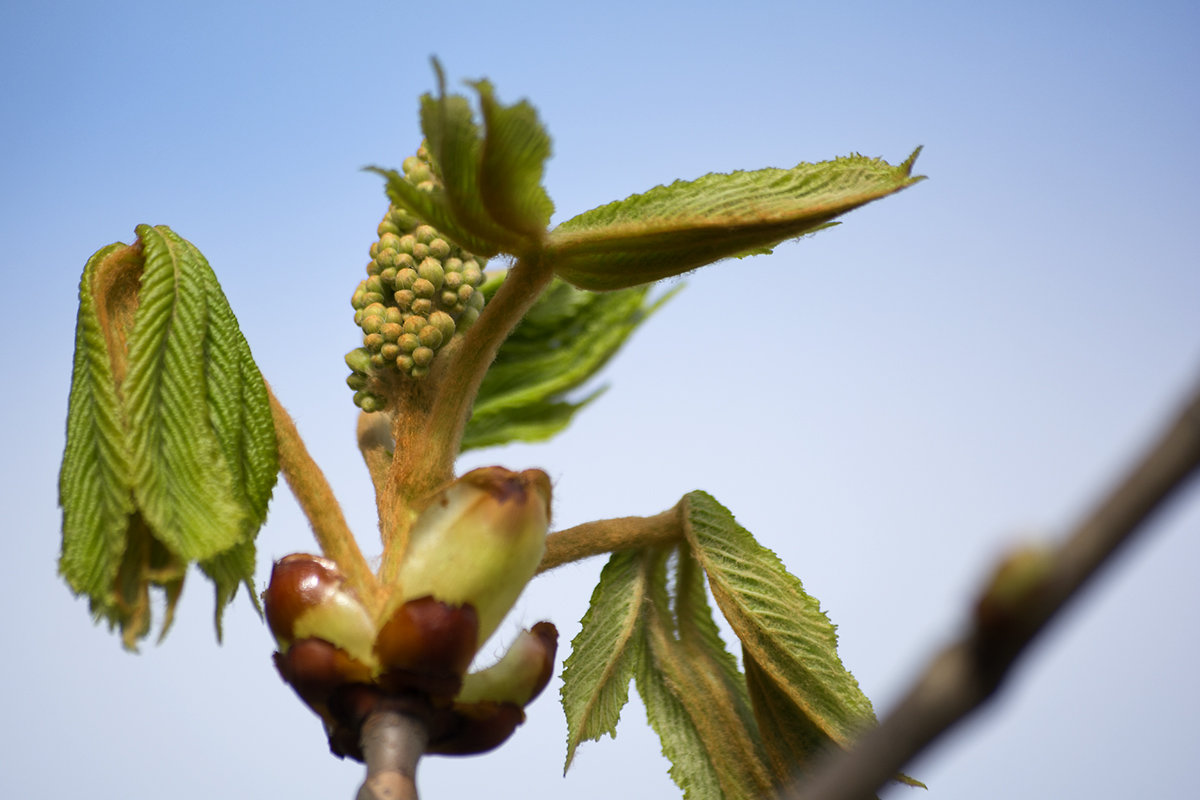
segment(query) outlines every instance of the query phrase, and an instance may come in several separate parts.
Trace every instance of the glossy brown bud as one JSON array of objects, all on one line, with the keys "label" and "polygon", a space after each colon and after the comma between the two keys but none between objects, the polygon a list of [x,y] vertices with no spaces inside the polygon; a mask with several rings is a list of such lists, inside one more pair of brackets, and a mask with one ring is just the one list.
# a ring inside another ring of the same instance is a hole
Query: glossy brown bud
[{"label": "glossy brown bud", "polygon": [[459,690],[463,676],[469,666],[478,646],[479,617],[471,605],[453,606],[427,596],[406,602],[394,611],[379,631],[375,644],[375,654],[383,672],[379,682],[391,690],[416,689],[441,697],[453,697]]}]

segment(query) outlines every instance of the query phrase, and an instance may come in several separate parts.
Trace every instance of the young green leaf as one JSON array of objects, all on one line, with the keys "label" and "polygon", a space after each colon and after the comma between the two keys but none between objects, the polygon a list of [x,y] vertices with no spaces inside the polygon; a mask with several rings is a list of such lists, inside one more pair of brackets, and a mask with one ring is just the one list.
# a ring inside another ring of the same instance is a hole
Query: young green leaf
[{"label": "young green leaf", "polygon": [[388,191],[392,202],[409,210],[470,251],[488,257],[503,252],[519,255],[537,252],[554,206],[540,184],[544,163],[550,153],[550,139],[530,104],[523,101],[507,107],[497,101],[489,81],[474,83],[482,110],[484,126],[477,124],[469,100],[460,94],[446,94],[444,72],[435,58],[434,67],[438,83],[438,96],[423,95],[420,112],[422,130],[443,186],[427,192],[404,185],[398,173],[372,168],[388,178]]},{"label": "young green leaf", "polygon": [[90,596],[93,612],[122,627],[125,643],[131,647],[149,628],[149,585],[165,588],[168,602],[164,633],[189,563],[199,561],[218,586],[217,618],[240,582],[249,586],[253,573],[253,537],[263,520],[277,471],[274,431],[264,384],[213,273],[200,252],[167,228],[141,225],[135,246],[113,245],[98,252],[88,264],[82,281],[75,373],[68,416],[68,437],[60,479],[60,501],[64,510],[62,572],[74,591]]},{"label": "young green leaf", "polygon": [[[577,290],[562,281],[554,281],[502,346],[481,387],[463,440],[463,450],[506,443],[513,440],[534,441],[548,439],[565,428],[576,413],[598,395],[598,390],[579,400],[568,400],[568,394],[594,376],[627,340],[631,333],[668,299],[669,293],[651,303],[646,302],[647,286],[601,294]],[[482,287],[489,300],[500,282],[491,280]]]},{"label": "young green leaf", "polygon": [[114,624],[121,617],[114,588],[124,549],[130,514],[134,511],[132,458],[123,411],[117,391],[117,376],[125,371],[119,341],[112,342],[106,337],[129,304],[129,295],[135,290],[139,259],[135,248],[117,243],[101,249],[87,261],[81,281],[73,372],[68,407],[66,447],[59,479],[59,502],[63,510],[63,542],[59,570],[74,592],[89,596],[92,613]]},{"label": "young green leaf", "polygon": [[732,653],[728,651],[715,623],[712,610],[707,600],[705,575],[690,547],[685,544],[680,544],[675,585],[675,611],[678,623],[679,640],[693,662],[694,669],[708,675],[712,681],[719,682],[722,692],[727,695],[740,721],[740,727],[755,744],[758,761],[765,762],[765,753],[756,748],[761,745],[757,723],[745,680]]},{"label": "young green leaf", "polygon": [[243,540],[246,511],[234,494],[232,465],[225,460],[209,414],[205,343],[210,323],[204,275],[196,254],[178,237],[166,230],[143,225],[136,229],[146,252],[139,292],[139,303],[129,341],[129,371],[122,386],[134,457],[136,502],[159,541],[188,561],[207,559]]},{"label": "young green leaf", "polygon": [[551,139],[538,119],[536,111],[526,100],[505,107],[495,99],[494,90],[490,82],[482,80],[472,84],[479,94],[483,119],[487,130],[482,155],[480,186],[483,201],[491,217],[501,224],[532,239],[539,239],[544,235],[555,206],[541,185],[545,162],[551,154]]},{"label": "young green leaf", "polygon": [[588,211],[559,225],[546,237],[543,258],[554,267],[556,274],[577,287],[601,291],[633,286],[677,275],[722,259],[769,252],[776,244],[828,227],[837,216],[905,188],[923,179],[910,175],[920,148],[896,167],[883,161],[856,155],[816,164],[803,163],[791,169],[773,169],[708,175],[691,182],[680,181]]},{"label": "young green leaf", "polygon": [[647,589],[638,552],[629,551],[614,554],[603,569],[578,634],[572,642],[571,653],[565,661],[562,679],[561,697],[568,725],[567,754],[564,771],[569,768],[576,749],[581,742],[598,739],[605,734],[615,737],[620,714],[628,699],[629,686],[642,650],[642,605]]},{"label": "young green leaf", "polygon": [[[775,686],[822,738],[845,748],[862,728],[875,722],[872,706],[837,655],[835,629],[817,603],[771,551],[758,544],[748,532],[737,523],[732,514],[704,492],[693,492],[685,497],[685,534],[708,578],[714,598],[744,646],[752,672],[768,678],[772,684],[752,683],[750,687],[761,695],[764,687]],[[765,735],[774,728],[772,720],[759,717]]]},{"label": "young green leaf", "polygon": [[[687,798],[764,798],[773,787],[758,741],[757,725],[747,711],[746,691],[729,656],[716,633],[711,617],[703,618],[703,589],[681,568],[676,581],[678,620],[670,613],[663,562],[666,555],[647,551],[643,556],[643,569],[650,575],[648,595],[644,602],[646,654],[637,676],[638,691],[646,705],[648,719],[662,741],[664,753],[672,763],[670,774]],[[681,566],[691,559],[685,546],[678,559]]]}]

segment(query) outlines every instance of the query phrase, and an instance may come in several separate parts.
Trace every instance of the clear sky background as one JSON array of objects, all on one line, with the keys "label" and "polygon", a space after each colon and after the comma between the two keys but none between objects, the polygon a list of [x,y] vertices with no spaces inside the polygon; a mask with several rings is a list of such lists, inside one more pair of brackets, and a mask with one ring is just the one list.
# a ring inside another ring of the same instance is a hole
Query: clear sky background
[{"label": "clear sky background", "polygon": [[[56,577],[60,515],[56,503],[79,276],[88,255],[111,241],[131,241],[136,223],[168,224],[203,250],[217,272],[262,370],[291,410],[367,549],[376,549],[371,491],[353,442],[354,413],[341,356],[356,344],[349,300],[387,200],[367,164],[397,166],[418,145],[417,96],[434,85],[428,57],[439,55],[453,81],[489,76],[505,101],[530,97],[555,139],[545,181],[561,218],[673,179],[860,153],[899,161],[924,144],[917,170],[931,180],[848,216],[843,226],[761,257],[699,271],[605,372],[613,388],[555,443],[482,452],[463,463],[545,468],[554,477],[556,525],[663,510],[692,488],[708,489],[791,567],[839,626],[842,658],[884,713],[935,648],[959,632],[976,583],[1010,542],[1063,530],[1101,492],[1200,375],[1200,9],[1193,3],[645,3],[6,2],[0,10],[0,232],[5,252],[1,316],[4,540],[0,797],[352,798],[362,767],[330,757],[319,723],[273,672],[270,637],[242,596],[228,612],[224,645],[213,641],[210,590],[197,576],[186,588],[174,632],[130,656]],[[931,790],[894,789],[887,798],[1183,797],[1195,792],[1200,685],[1196,680],[1200,493],[1193,485],[1036,648],[995,704],[910,768]],[[554,682],[504,749],[470,760],[426,759],[419,775],[425,797],[677,798],[638,699],[631,700],[617,738],[583,746],[564,780],[565,725]],[[558,625],[566,652],[602,564],[597,560],[556,571],[527,591],[502,635],[546,617]],[[302,516],[282,486],[260,538],[260,588],[273,558],[315,547]]]}]

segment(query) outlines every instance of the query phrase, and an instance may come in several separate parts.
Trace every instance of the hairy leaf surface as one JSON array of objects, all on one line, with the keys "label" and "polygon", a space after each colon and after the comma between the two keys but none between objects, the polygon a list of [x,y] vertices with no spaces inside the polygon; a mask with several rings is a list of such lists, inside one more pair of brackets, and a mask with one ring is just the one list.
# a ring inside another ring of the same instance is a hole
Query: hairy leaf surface
[{"label": "hairy leaf surface", "polygon": [[914,184],[922,178],[910,175],[919,149],[897,167],[883,161],[856,155],[816,164],[803,163],[790,169],[767,169],[727,174],[710,174],[690,182],[679,181],[588,211],[559,225],[547,237],[543,256],[559,276],[579,287],[594,290],[612,290],[654,281],[689,271],[725,258],[770,252],[775,245],[827,227],[837,216]]},{"label": "hairy leaf surface", "polygon": [[68,409],[66,446],[59,478],[59,502],[63,509],[63,541],[59,569],[74,592],[89,596],[92,613],[115,621],[113,588],[124,548],[128,517],[134,511],[132,455],[115,377],[124,371],[122,355],[111,350],[106,334],[108,319],[118,316],[135,288],[140,265],[137,248],[115,243],[98,251],[88,261],[81,280],[73,370]]},{"label": "hairy leaf surface", "polygon": [[629,684],[641,655],[642,643],[642,604],[647,588],[638,552],[615,553],[603,569],[578,634],[572,642],[571,653],[565,661],[561,697],[568,724],[567,756],[564,771],[569,767],[577,747],[582,741],[597,740],[605,734],[615,737],[620,714],[628,699]]},{"label": "hairy leaf surface", "polygon": [[[746,691],[713,625],[711,615],[703,617],[703,588],[680,569],[675,585],[678,620],[669,607],[667,582],[661,566],[665,557],[652,551],[643,555],[643,569],[652,576],[644,603],[646,647],[643,665],[638,674],[637,688],[646,705],[648,719],[662,741],[664,755],[672,762],[670,774],[687,798],[698,800],[710,798],[760,798],[768,795],[772,786],[759,746],[757,728],[747,709]],[[677,563],[682,565],[691,559],[684,548]]]},{"label": "hairy leaf surface", "polygon": [[165,634],[189,563],[198,562],[216,585],[218,632],[221,611],[241,583],[251,591],[254,562],[253,537],[264,520],[277,469],[274,431],[264,383],[213,272],[197,249],[167,228],[141,225],[135,246],[114,245],[97,252],[84,271],[77,337],[76,367],[68,416],[68,437],[60,480],[60,501],[64,510],[62,573],[75,592],[88,594],[94,613],[121,627],[128,647],[149,630],[151,585],[166,591]]},{"label": "hairy leaf surface", "polygon": [[685,497],[686,535],[707,575],[715,599],[758,671],[785,695],[820,734],[840,746],[846,747],[858,731],[876,720],[870,703],[837,655],[835,629],[817,603],[771,551],[757,543],[749,533],[737,523],[732,514],[704,492],[693,492]]}]

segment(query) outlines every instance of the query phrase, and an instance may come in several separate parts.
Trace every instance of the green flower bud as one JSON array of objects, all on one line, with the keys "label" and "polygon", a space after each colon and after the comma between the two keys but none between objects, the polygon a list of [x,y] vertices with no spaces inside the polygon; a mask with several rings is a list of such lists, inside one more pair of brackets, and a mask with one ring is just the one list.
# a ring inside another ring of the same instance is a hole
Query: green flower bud
[{"label": "green flower bud", "polygon": [[463,262],[460,258],[454,257],[451,257],[442,259],[444,268],[447,273],[461,273],[463,266]]},{"label": "green flower bud", "polygon": [[365,297],[365,282],[359,284],[359,286],[352,295],[351,302],[353,309],[360,310],[366,306]]},{"label": "green flower bud", "polygon": [[364,412],[371,413],[382,411],[386,405],[385,400],[381,397],[364,391],[355,394],[355,402]]},{"label": "green flower bud", "polygon": [[368,373],[371,367],[369,358],[371,354],[364,348],[356,348],[345,355],[345,362],[349,368],[355,372],[364,373]]},{"label": "green flower bud", "polygon": [[380,327],[378,332],[383,336],[385,342],[394,343],[397,341],[403,331],[402,325],[398,323],[385,323]]},{"label": "green flower bud", "polygon": [[398,244],[396,248],[399,252],[411,254],[413,253],[413,248],[417,243],[415,238],[412,234],[407,234],[400,237]]},{"label": "green flower bud", "polygon": [[429,316],[429,323],[440,330],[442,336],[443,342],[448,342],[454,335],[456,326],[453,317],[449,314],[443,311],[434,311]]},{"label": "green flower bud", "polygon": [[442,306],[446,308],[455,309],[459,307],[459,301],[457,292],[453,291],[443,291],[440,298]]},{"label": "green flower bud", "polygon": [[407,269],[415,269],[416,263],[410,253],[397,253],[393,259],[393,262],[398,272]]},{"label": "green flower bud", "polygon": [[419,263],[418,272],[420,278],[430,282],[434,287],[435,291],[441,287],[443,283],[445,275],[443,268],[440,262],[434,258],[426,258]]},{"label": "green flower bud", "polygon": [[419,263],[430,255],[430,251],[428,245],[418,242],[413,245],[411,253],[414,260]]},{"label": "green flower bud", "polygon": [[415,365],[419,367],[426,367],[430,365],[435,355],[434,350],[424,345],[413,350],[411,354]]},{"label": "green flower bud", "polygon": [[386,233],[380,237],[378,244],[378,251],[386,250],[404,251],[407,249],[402,246],[402,237],[391,233]]},{"label": "green flower bud", "polygon": [[476,293],[473,285],[465,284],[460,286],[457,293],[459,302],[465,304],[467,304]]},{"label": "green flower bud", "polygon": [[394,292],[394,299],[397,307],[402,310],[408,310],[411,306],[416,296],[414,292],[410,289],[402,289]]},{"label": "green flower bud", "polygon": [[424,224],[419,226],[413,231],[417,241],[427,245],[438,237],[438,232],[431,226]]},{"label": "green flower bud", "polygon": [[418,336],[411,333],[404,333],[399,338],[397,342],[400,349],[404,352],[410,354],[418,348],[421,344]]},{"label": "green flower bud", "polygon": [[377,304],[382,306],[384,298],[383,294],[367,291],[364,296],[364,301],[369,308],[372,305]]},{"label": "green flower bud", "polygon": [[417,270],[411,267],[407,267],[397,271],[395,280],[397,289],[411,289],[414,282],[420,277]]},{"label": "green flower bud", "polygon": [[380,349],[380,356],[386,361],[394,361],[397,356],[400,355],[400,348],[393,342],[386,342]]},{"label": "green flower bud", "polygon": [[388,213],[379,224],[377,228],[377,236],[381,237],[385,234],[399,235],[400,229],[396,224],[392,215]]},{"label": "green flower bud", "polygon": [[369,248],[369,255],[372,260],[376,259],[379,249],[379,241],[372,243]]},{"label": "green flower bud", "polygon": [[379,333],[384,323],[382,316],[370,315],[372,316],[364,316],[361,327],[366,334],[374,334]]},{"label": "green flower bud", "polygon": [[421,378],[428,374],[430,370],[428,366],[418,366],[413,366],[409,373],[414,378]]},{"label": "green flower bud", "polygon": [[429,314],[433,312],[433,303],[432,299],[419,297],[413,301],[411,308],[412,313],[422,318],[427,318]]},{"label": "green flower bud", "polygon": [[346,378],[347,385],[353,390],[358,391],[364,389],[368,381],[367,375],[361,372],[354,372]]},{"label": "green flower bud", "polygon": [[451,245],[445,240],[439,237],[428,243],[430,255],[440,260],[446,258],[451,251]]},{"label": "green flower bud", "polygon": [[419,278],[412,284],[412,290],[417,297],[429,299],[433,297],[436,290],[432,282],[424,278]]},{"label": "green flower bud", "polygon": [[424,327],[418,335],[421,345],[426,348],[430,348],[435,351],[442,345],[443,337],[441,330],[436,326],[429,324]]},{"label": "green flower bud", "polygon": [[465,331],[471,327],[478,318],[479,312],[477,309],[468,307],[463,311],[458,323],[458,327],[459,331]]},{"label": "green flower bud", "polygon": [[450,271],[448,267],[444,267],[444,274],[443,288],[455,292],[464,284],[464,279],[461,271]]},{"label": "green flower bud", "polygon": [[397,369],[406,374],[411,373],[414,366],[414,363],[411,355],[406,354],[402,354],[396,357],[395,364]]},{"label": "green flower bud", "polygon": [[378,333],[369,333],[364,338],[364,346],[373,353],[378,353],[384,342],[383,336]]},{"label": "green flower bud", "polygon": [[479,264],[473,259],[464,261],[462,271],[464,282],[473,286],[477,286],[481,284],[483,280],[483,273]]},{"label": "green flower bud", "polygon": [[428,323],[427,319],[417,316],[410,316],[405,319],[403,324],[405,333],[419,335],[421,329]]}]

